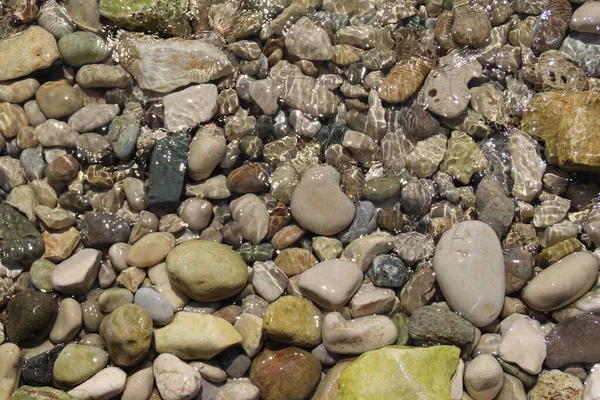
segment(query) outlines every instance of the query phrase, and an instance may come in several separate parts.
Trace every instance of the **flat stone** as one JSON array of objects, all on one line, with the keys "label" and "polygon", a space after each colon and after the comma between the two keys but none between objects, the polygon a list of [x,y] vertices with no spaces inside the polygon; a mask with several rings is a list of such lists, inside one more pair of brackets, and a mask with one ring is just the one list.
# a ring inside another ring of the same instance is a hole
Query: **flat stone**
[{"label": "flat stone", "polygon": [[44,29],[38,26],[31,26],[31,27],[16,35],[0,40],[0,51],[3,56],[0,65],[0,81],[5,81],[27,75],[40,69],[44,69],[50,67],[54,61],[59,58],[59,54],[56,41],[52,35]]},{"label": "flat stone", "polygon": [[416,341],[427,345],[432,344],[438,344],[453,345],[458,347],[464,349],[471,345],[475,339],[475,328],[471,323],[460,316],[449,310],[441,307],[431,306],[425,306],[416,310],[411,314],[408,325],[408,333],[411,338]]},{"label": "flat stone", "polygon": [[232,325],[223,319],[209,315],[182,311],[175,314],[173,321],[164,327],[154,329],[155,350],[159,353],[171,353],[184,360],[196,359],[203,360],[211,359],[222,351],[241,342],[242,338]]},{"label": "flat stone", "polygon": [[79,136],[79,134],[74,130],[67,123],[53,119],[49,119],[37,125],[35,131],[35,135],[38,139],[41,145],[45,147],[52,147],[56,146],[61,147],[74,147],[76,141]]},{"label": "flat stone", "polygon": [[544,364],[551,368],[560,368],[568,364],[581,362],[590,363],[595,363],[600,361],[600,353],[594,344],[597,341],[600,334],[600,317],[592,314],[585,314],[569,318],[557,324],[548,334],[546,338],[547,344],[547,356]]},{"label": "flat stone", "polygon": [[337,312],[330,312],[324,317],[322,337],[327,351],[337,354],[361,354],[368,351],[373,350],[395,343],[398,335],[397,329],[393,323],[388,317],[382,316],[367,316],[358,318],[351,320],[345,320],[343,316]]},{"label": "flat stone", "polygon": [[6,336],[11,342],[23,347],[34,347],[46,340],[58,313],[58,305],[56,300],[52,295],[35,291],[26,291],[17,294],[11,298],[6,309],[7,316],[6,321]]},{"label": "flat stone", "polygon": [[141,307],[133,304],[125,304],[120,306],[114,311],[102,320],[100,327],[100,334],[105,342],[113,363],[119,366],[126,367],[131,367],[140,363],[143,359],[150,348],[152,337],[152,320],[149,314]]},{"label": "flat stone", "polygon": [[433,263],[437,281],[450,307],[478,327],[485,326],[494,320],[499,315],[504,303],[505,282],[504,277],[504,260],[500,243],[495,233],[487,224],[477,221],[465,221],[457,224],[443,234],[436,247]]},{"label": "flat stone", "polygon": [[0,396],[5,399],[8,399],[19,384],[19,373],[21,362],[21,350],[15,343],[7,343],[0,345]]},{"label": "flat stone", "polygon": [[248,279],[247,265],[241,257],[227,246],[207,240],[194,240],[179,245],[168,254],[166,263],[170,278],[173,285],[194,299],[200,301],[217,301],[235,295],[244,287]]},{"label": "flat stone", "polygon": [[57,385],[63,387],[72,387],[84,382],[107,365],[108,359],[108,353],[102,349],[95,346],[76,344],[69,344],[63,350],[55,361],[53,371],[54,380]]},{"label": "flat stone", "polygon": [[272,351],[267,349],[254,358],[250,374],[250,381],[260,390],[261,398],[265,400],[296,399],[303,399],[308,397],[312,389],[316,386],[321,374],[321,366],[318,360],[308,352],[295,347],[289,347]]},{"label": "flat stone", "polygon": [[100,105],[91,105],[83,107],[71,115],[68,121],[69,125],[75,130],[80,133],[89,132],[108,124],[120,113],[120,107],[115,104],[102,104]]},{"label": "flat stone", "polygon": [[128,265],[135,266],[140,268],[153,266],[163,261],[167,255],[175,246],[175,238],[172,234],[165,232],[153,232],[144,236],[133,245],[129,250],[127,254],[126,261]]},{"label": "flat stone", "polygon": [[83,249],[68,259],[57,265],[52,274],[52,281],[53,289],[65,294],[83,295],[89,291],[94,281],[97,277],[102,255],[100,251],[92,249]]},{"label": "flat stone", "polygon": [[295,276],[308,270],[317,263],[317,261],[310,251],[300,248],[294,247],[292,248],[288,248],[281,251],[274,261],[281,270],[289,277]]},{"label": "flat stone", "polygon": [[264,319],[264,331],[267,337],[271,340],[289,345],[301,347],[310,347],[318,345],[321,341],[321,311],[309,301],[300,297],[294,296],[283,296],[274,302],[267,308]]},{"label": "flat stone", "polygon": [[515,363],[529,373],[534,374],[541,373],[542,365],[546,357],[546,340],[542,333],[540,323],[526,316],[518,314],[513,314],[504,319],[500,324],[500,328],[502,335],[502,341],[498,349],[498,353],[504,361]]},{"label": "flat stone", "polygon": [[361,286],[348,303],[352,317],[357,318],[363,316],[375,314],[386,314],[392,311],[398,300],[393,290],[389,289],[381,288],[374,286],[371,281],[365,280]]},{"label": "flat stone", "polygon": [[217,100],[218,94],[217,87],[213,84],[203,84],[189,87],[183,90],[168,95],[162,98],[164,110],[164,127],[168,130],[174,132],[189,129],[201,123],[208,121],[213,117],[217,110]]},{"label": "flat stone", "polygon": [[135,293],[134,303],[139,306],[145,309],[151,317],[154,324],[160,326],[166,325],[172,321],[174,314],[170,304],[168,302],[160,293],[150,288],[141,288]]},{"label": "flat stone", "polygon": [[416,347],[390,346],[382,349],[367,352],[349,365],[342,371],[339,377],[339,391],[341,398],[355,398],[363,400],[392,399],[397,397],[416,399],[450,399],[450,380],[459,361],[459,351],[456,347],[448,346],[439,346],[420,348]]},{"label": "flat stone", "polygon": [[150,161],[149,182],[149,206],[154,207],[168,211],[174,211],[179,204],[179,200],[182,193],[189,147],[190,136],[186,133],[164,138],[155,147]]},{"label": "flat stone", "polygon": [[124,371],[119,368],[111,366],[100,371],[86,381],[69,391],[68,394],[80,399],[92,399],[105,400],[112,399],[122,393],[125,387],[127,375]]},{"label": "flat stone", "polygon": [[56,389],[48,386],[42,387],[38,387],[23,385],[13,393],[10,400],[37,400],[35,399],[44,400],[75,400],[76,398],[72,396],[61,390]]},{"label": "flat stone", "polygon": [[253,272],[252,277],[252,286],[259,295],[269,302],[272,302],[278,299],[283,293],[288,283],[288,276],[280,269],[276,265],[273,261],[268,261],[264,262],[255,262],[252,267]]},{"label": "flat stone", "polygon": [[190,83],[202,83],[219,78],[233,72],[233,68],[226,55],[211,45],[200,40],[185,40],[178,38],[164,40],[141,35],[125,34],[119,37],[119,43],[118,47],[121,64],[137,81],[141,88],[161,92],[167,92]]},{"label": "flat stone", "polygon": [[522,130],[534,138],[546,142],[546,159],[553,164],[557,164],[563,169],[569,171],[600,171],[600,149],[598,145],[600,139],[597,121],[593,116],[597,114],[600,104],[600,95],[593,92],[554,91],[541,93],[535,96],[529,104],[528,109],[523,115]]},{"label": "flat stone", "polygon": [[114,88],[125,88],[131,81],[131,77],[121,66],[117,65],[94,64],[92,65],[86,65],[80,68],[77,73],[75,79],[79,86],[85,88],[95,88],[99,87]]},{"label": "flat stone", "polygon": [[523,290],[522,294],[522,298],[526,305],[535,310],[547,312],[559,309],[573,302],[587,292],[596,282],[598,275],[598,259],[589,252],[580,252],[570,255],[553,264],[535,276]]},{"label": "flat stone", "polygon": [[26,78],[21,80],[13,80],[0,83],[0,101],[12,103],[20,103],[32,98],[40,84],[35,78]]},{"label": "flat stone", "polygon": [[199,372],[192,366],[182,361],[174,355],[170,354],[161,354],[153,361],[153,371],[157,387],[163,400],[176,400],[193,399],[200,390],[201,386],[202,378]]}]

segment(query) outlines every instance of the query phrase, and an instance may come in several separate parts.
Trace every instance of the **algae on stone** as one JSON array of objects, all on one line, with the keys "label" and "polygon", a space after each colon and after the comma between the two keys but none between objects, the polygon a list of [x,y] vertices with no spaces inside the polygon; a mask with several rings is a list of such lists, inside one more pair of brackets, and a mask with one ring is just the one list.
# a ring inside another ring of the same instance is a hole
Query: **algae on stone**
[{"label": "algae on stone", "polygon": [[377,350],[369,351],[363,354],[340,374],[340,398],[347,400],[391,400],[400,399],[423,400],[450,400],[450,380],[458,364],[460,350],[453,346],[418,347],[398,346],[389,346]]},{"label": "algae on stone", "polygon": [[179,36],[185,35],[191,33],[191,29],[187,19],[186,13],[188,8],[188,0],[183,0],[101,0],[99,5],[101,15],[117,25],[127,29],[143,28],[154,33],[164,33]]},{"label": "algae on stone", "polygon": [[483,171],[487,164],[485,157],[472,138],[465,133],[460,131],[453,131],[451,137],[448,141],[448,146],[442,163],[440,166],[440,171],[445,172],[452,176],[463,184],[468,184],[473,173]]}]

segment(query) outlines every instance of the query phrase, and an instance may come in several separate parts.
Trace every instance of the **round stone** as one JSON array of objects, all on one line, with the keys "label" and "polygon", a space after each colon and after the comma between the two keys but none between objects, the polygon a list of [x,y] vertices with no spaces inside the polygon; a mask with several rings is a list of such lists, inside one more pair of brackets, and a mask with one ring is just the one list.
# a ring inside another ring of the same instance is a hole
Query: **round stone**
[{"label": "round stone", "polygon": [[83,382],[105,367],[108,361],[108,353],[102,349],[95,346],[76,344],[68,344],[55,361],[53,369],[54,382],[60,387],[73,387]]},{"label": "round stone", "polygon": [[114,364],[123,367],[131,367],[136,365],[143,360],[150,347],[152,336],[152,320],[150,316],[142,307],[132,304],[126,304],[120,306],[108,316],[103,319],[100,325],[100,333],[106,344],[112,360]]},{"label": "round stone", "polygon": [[64,61],[72,66],[77,67],[87,64],[102,62],[109,54],[109,48],[102,38],[90,32],[85,32],[79,31],[63,36],[58,43],[58,48]]},{"label": "round stone", "polygon": [[466,367],[464,375],[464,384],[469,394],[476,399],[493,399],[503,386],[503,369],[492,355],[483,354],[473,359]]},{"label": "round stone", "polygon": [[322,316],[318,308],[313,305],[310,301],[298,296],[283,296],[274,302],[267,308],[264,319],[264,324],[263,328],[266,335],[271,340],[289,345],[304,347],[312,347],[318,345],[321,341]]},{"label": "round stone", "polygon": [[133,245],[129,250],[127,254],[126,261],[128,265],[135,266],[140,268],[145,267],[150,267],[163,261],[167,255],[175,246],[175,238],[172,233],[162,232],[153,232],[144,236]]},{"label": "round stone", "polygon": [[173,319],[174,314],[171,306],[164,296],[153,289],[149,288],[139,288],[135,295],[134,303],[146,310],[152,319],[153,323],[160,326],[170,323]]},{"label": "round stone", "polygon": [[248,280],[248,272],[246,264],[242,258],[228,246],[205,240],[194,240],[182,244],[176,247],[168,254],[166,262],[170,278],[173,285],[195,300],[202,301],[218,301],[233,296],[243,289]]},{"label": "round stone", "polygon": [[6,310],[7,314],[6,323],[6,333],[9,341],[23,347],[34,347],[46,340],[56,318],[58,311],[58,304],[56,300],[52,295],[35,291],[28,291],[19,293],[10,299]]},{"label": "round stone", "polygon": [[54,269],[56,265],[48,260],[42,259],[37,259],[31,266],[30,273],[31,282],[37,290],[44,292],[48,292],[52,291],[52,287],[51,276]]},{"label": "round stone", "polygon": [[84,102],[82,93],[71,86],[64,81],[55,81],[53,82],[48,82],[40,86],[36,92],[36,101],[43,114],[48,118],[56,119],[71,115],[80,109],[84,106]]}]

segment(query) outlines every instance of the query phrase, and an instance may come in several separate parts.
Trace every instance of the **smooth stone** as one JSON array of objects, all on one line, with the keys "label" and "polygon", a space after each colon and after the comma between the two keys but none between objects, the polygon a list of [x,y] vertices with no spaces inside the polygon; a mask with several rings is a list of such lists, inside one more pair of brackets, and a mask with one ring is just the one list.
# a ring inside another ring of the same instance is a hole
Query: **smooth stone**
[{"label": "smooth stone", "polygon": [[53,371],[54,380],[57,385],[64,388],[73,387],[82,383],[104,368],[109,360],[107,352],[100,348],[93,346],[77,344],[68,344],[59,355],[54,364]]},{"label": "smooth stone", "polygon": [[53,289],[65,294],[82,295],[88,292],[98,275],[102,254],[100,251],[92,249],[84,249],[57,265],[52,274],[52,283]]},{"label": "smooth stone", "polygon": [[592,288],[590,291],[573,303],[566,307],[553,312],[552,316],[556,321],[561,322],[568,318],[578,315],[597,312],[600,311],[600,290],[596,288]]},{"label": "smooth stone", "polygon": [[199,372],[203,379],[206,379],[212,382],[225,382],[228,378],[227,373],[223,370],[221,366],[217,360],[211,360],[204,362],[191,362],[190,365],[194,367]]},{"label": "smooth stone", "polygon": [[132,34],[126,34],[119,37],[118,50],[122,65],[136,80],[141,88],[164,93],[192,83],[202,83],[222,77],[233,72],[233,66],[224,53],[208,43],[201,40],[185,40],[178,38],[164,40],[151,37]]},{"label": "smooth stone", "polygon": [[331,238],[323,236],[317,236],[312,238],[312,244],[313,250],[317,256],[321,261],[338,258],[342,252],[344,248],[341,242],[335,238]]},{"label": "smooth stone", "polygon": [[409,399],[450,399],[450,384],[452,375],[459,362],[459,350],[451,346],[438,346],[422,348],[399,346],[390,346],[381,349],[367,352],[354,361],[343,370],[339,376],[339,394],[340,398],[368,400],[404,398]]},{"label": "smooth stone", "polygon": [[305,173],[292,195],[290,208],[293,216],[302,227],[320,235],[334,235],[350,225],[355,215],[355,209],[353,203],[339,188],[340,174],[331,166],[318,166],[310,169]]},{"label": "smooth stone", "polygon": [[595,345],[600,335],[600,317],[592,314],[585,314],[569,318],[555,325],[546,337],[547,347],[547,356],[544,364],[551,368],[560,368],[568,364],[578,362],[595,363],[600,361],[600,353]]},{"label": "smooth stone", "polygon": [[0,65],[0,81],[4,81],[21,77],[38,70],[47,68],[51,66],[53,62],[59,58],[59,53],[56,41],[52,35],[44,29],[38,26],[32,26],[20,33],[0,40],[0,51],[3,56]]},{"label": "smooth stone", "polygon": [[129,250],[126,257],[126,261],[128,265],[135,266],[141,268],[153,266],[161,262],[166,258],[168,253],[175,247],[175,238],[172,234],[165,232],[153,232],[144,236],[133,245]]},{"label": "smooth stone", "polygon": [[583,399],[584,387],[581,381],[576,377],[558,370],[551,370],[549,371],[544,371],[539,377],[535,386],[529,391],[528,396],[528,400],[562,400]]},{"label": "smooth stone", "polygon": [[539,322],[526,316],[518,314],[513,314],[504,319],[500,324],[500,328],[502,336],[502,340],[498,349],[499,356],[505,361],[515,363],[528,373],[537,374],[541,372],[542,366],[546,356],[546,341]]},{"label": "smooth stone", "polygon": [[252,269],[252,284],[256,292],[267,301],[272,303],[278,299],[283,293],[288,283],[288,276],[280,269],[276,265],[273,261],[267,261],[265,262],[254,262]]},{"label": "smooth stone", "polygon": [[224,350],[241,342],[242,338],[232,325],[223,319],[211,315],[187,312],[178,312],[171,323],[163,327],[154,329],[155,350],[159,353],[171,353],[182,359],[192,359],[207,360],[212,358]]},{"label": "smooth stone", "polygon": [[23,107],[24,111],[27,117],[30,126],[35,127],[45,122],[46,118],[40,109],[35,100],[29,100]]},{"label": "smooth stone", "polygon": [[324,318],[322,336],[324,345],[329,352],[337,354],[361,354],[368,351],[373,350],[395,343],[398,335],[397,329],[393,323],[388,317],[382,316],[367,316],[358,318],[351,320],[345,320],[341,313],[335,312],[330,312]]},{"label": "smooth stone", "polygon": [[0,345],[0,399],[7,400],[17,388],[19,384],[19,379],[21,363],[21,349],[15,343],[5,343]]},{"label": "smooth stone", "polygon": [[307,17],[303,17],[290,28],[285,37],[285,45],[290,55],[307,60],[327,60],[331,59],[334,53],[330,40],[325,30],[314,23]]},{"label": "smooth stone", "polygon": [[258,400],[260,395],[259,389],[254,385],[248,381],[244,379],[245,380],[232,380],[227,382],[219,391],[217,395],[216,400]]},{"label": "smooth stone", "polygon": [[534,277],[524,289],[522,293],[522,298],[526,305],[534,310],[547,312],[559,309],[573,302],[587,292],[597,281],[599,264],[598,259],[589,252],[584,251],[569,255],[561,260],[553,264]]},{"label": "smooth stone", "polygon": [[234,324],[234,328],[238,331],[242,338],[240,345],[247,356],[254,357],[259,351],[262,345],[263,325],[263,318],[247,312],[242,312],[237,318]]},{"label": "smooth stone", "polygon": [[514,293],[522,289],[532,276],[534,271],[535,261],[532,255],[524,249],[512,248],[504,249],[505,275],[505,293],[510,294]]},{"label": "smooth stone", "polygon": [[53,327],[49,335],[50,340],[54,343],[68,343],[75,337],[81,328],[83,322],[82,317],[81,305],[74,299],[70,298],[64,298],[59,304],[58,313]]},{"label": "smooth stone", "polygon": [[283,296],[271,304],[267,309],[264,318],[264,324],[263,328],[267,338],[283,344],[301,347],[312,347],[318,345],[321,341],[321,332],[322,318],[320,310],[316,307],[308,300],[295,296]]},{"label": "smooth stone", "polygon": [[197,181],[208,178],[216,167],[221,161],[225,155],[226,149],[226,141],[223,135],[196,134],[190,144],[190,148],[188,158],[188,173],[192,179]]},{"label": "smooth stone", "polygon": [[37,125],[35,129],[35,135],[43,147],[52,147],[56,146],[61,147],[74,147],[76,141],[79,136],[80,135],[65,122],[59,121],[55,119],[49,119]]},{"label": "smooth stone", "polygon": [[68,394],[78,399],[85,400],[109,400],[114,398],[122,393],[125,387],[127,375],[124,371],[116,367],[109,367],[100,371],[86,381],[69,391]]},{"label": "smooth stone", "polygon": [[62,229],[70,226],[75,224],[75,218],[68,212],[60,208],[51,208],[43,205],[39,205],[35,207],[34,211],[37,217],[47,226],[52,229]]},{"label": "smooth stone", "polygon": [[10,342],[14,343],[22,347],[34,347],[46,340],[58,313],[58,305],[56,300],[52,295],[35,291],[26,291],[17,294],[11,298],[6,309],[7,318],[5,323],[6,335]]},{"label": "smooth stone", "polygon": [[63,36],[58,42],[58,48],[64,61],[72,66],[77,67],[87,64],[91,64],[101,62],[106,59],[109,54],[109,50],[108,46],[102,38],[91,32],[83,32],[79,31]]},{"label": "smooth stone", "polygon": [[20,103],[30,99],[35,93],[40,84],[35,78],[26,78],[25,79],[19,80],[0,82],[0,102]]},{"label": "smooth stone", "polygon": [[220,363],[226,372],[229,378],[237,379],[242,378],[251,366],[251,359],[236,348],[231,348],[221,353],[218,357]]},{"label": "smooth stone", "polygon": [[173,320],[174,314],[170,304],[160,293],[150,288],[139,288],[135,294],[134,303],[139,306],[145,309],[151,317],[154,324],[160,326],[166,325]]},{"label": "smooth stone", "polygon": [[154,380],[152,363],[148,361],[145,361],[140,364],[131,372],[127,378],[121,400],[146,400],[150,399],[154,385]]},{"label": "smooth stone", "polygon": [[35,199],[35,195],[32,189],[29,185],[23,185],[14,188],[9,194],[7,198],[5,203],[13,207],[25,215],[32,223],[36,222],[35,212],[34,211],[37,206],[37,202]]},{"label": "smooth stone", "polygon": [[170,304],[174,312],[181,310],[189,302],[189,298],[183,291],[172,285],[167,268],[166,263],[161,263],[148,269],[148,277],[153,285],[155,290],[163,296]]},{"label": "smooth stone", "polygon": [[105,342],[113,363],[122,367],[131,367],[140,363],[143,359],[150,348],[152,337],[152,320],[147,312],[139,306],[132,304],[125,304],[120,306],[114,311],[102,320],[100,327],[100,334]]},{"label": "smooth stone", "polygon": [[194,196],[207,199],[217,199],[215,200],[225,199],[231,196],[231,193],[226,184],[226,179],[224,175],[217,175],[204,181],[203,183],[195,185],[186,184],[186,196]]},{"label": "smooth stone", "polygon": [[583,400],[597,400],[600,396],[600,390],[598,378],[599,378],[599,373],[598,373],[600,365],[595,364],[592,368],[584,383],[585,386]]},{"label": "smooth stone", "polygon": [[348,303],[352,317],[356,318],[367,315],[378,314],[386,314],[393,309],[398,300],[394,292],[390,289],[380,288],[373,285],[371,281],[365,280],[361,286]]},{"label": "smooth stone", "polygon": [[157,143],[153,150],[150,162],[149,179],[149,206],[168,211],[174,211],[179,205],[179,200],[183,191],[190,136],[184,133],[179,135],[169,136],[162,139]]},{"label": "smooth stone", "polygon": [[129,239],[130,233],[129,223],[117,215],[106,213],[96,213],[86,217],[80,227],[83,242],[87,247],[98,248],[105,248],[111,246],[116,243],[125,242]]},{"label": "smooth stone", "polygon": [[32,148],[26,148],[21,154],[19,158],[26,174],[29,180],[32,181],[36,179],[42,179],[47,165],[43,158],[42,154],[36,149]]},{"label": "smooth stone", "polygon": [[491,400],[498,394],[502,387],[504,377],[502,368],[492,355],[483,354],[475,358],[466,365],[464,376],[464,384],[470,396],[477,400]]},{"label": "smooth stone", "polygon": [[179,217],[186,223],[188,228],[198,230],[206,228],[210,223],[213,214],[212,205],[210,202],[199,198],[189,198],[182,203],[178,210]]},{"label": "smooth stone", "polygon": [[195,398],[196,394],[200,391],[202,378],[199,372],[192,366],[184,362],[174,355],[170,354],[161,354],[153,361],[153,371],[157,387],[163,400],[186,400]]},{"label": "smooth stone", "polygon": [[39,259],[34,261],[30,268],[30,274],[31,282],[36,289],[43,292],[48,292],[52,291],[52,285],[51,278],[52,272],[55,268],[55,264],[48,260],[43,259]]},{"label": "smooth stone", "polygon": [[4,138],[12,138],[18,135],[18,132],[23,128],[27,127],[28,122],[25,114],[22,108],[17,104],[13,104],[4,102],[0,102],[0,115],[4,116],[0,122],[0,134],[2,134]]},{"label": "smooth stone", "polygon": [[53,160],[47,167],[45,171],[45,174],[48,179],[52,181],[63,180],[70,180],[74,178],[77,174],[79,170],[80,164],[73,156],[69,154],[65,154]]},{"label": "smooth stone", "polygon": [[217,87],[213,84],[204,84],[189,87],[181,91],[176,92],[163,97],[162,101],[164,109],[164,127],[169,131],[174,132],[188,129],[210,120],[217,111],[217,102],[218,92]]},{"label": "smooth stone", "polygon": [[243,238],[255,244],[259,244],[266,235],[269,227],[269,214],[264,202],[259,197],[252,193],[248,193],[241,197],[232,201],[230,204],[231,214],[234,221],[240,224]]},{"label": "smooth stone", "polygon": [[191,31],[187,16],[188,2],[179,0],[174,2],[164,3],[148,3],[144,1],[134,1],[124,4],[120,1],[103,0],[99,2],[99,12],[101,16],[107,19],[114,25],[130,30],[143,29],[141,30],[176,36],[190,35]]},{"label": "smooth stone", "polygon": [[119,65],[111,66],[113,65],[96,64],[92,65],[86,65],[80,68],[76,74],[75,79],[79,86],[86,88],[96,88],[100,87],[111,88],[125,88],[131,81],[131,76]]},{"label": "smooth stone", "polygon": [[308,270],[318,262],[309,250],[295,247],[287,248],[281,251],[274,261],[281,270],[289,277],[291,277],[302,273]]},{"label": "smooth stone", "polygon": [[10,264],[18,264],[35,260],[41,256],[44,252],[45,244],[34,225],[16,210],[7,204],[0,205],[0,262]]},{"label": "smooth stone", "polygon": [[15,391],[10,398],[12,400],[74,400],[77,399],[63,391],[47,386],[41,387],[37,387],[24,385]]},{"label": "smooth stone", "polygon": [[570,24],[571,29],[575,31],[596,34],[600,34],[600,13],[599,2],[584,3],[574,11],[571,17]]},{"label": "smooth stone", "polygon": [[414,340],[426,344],[439,344],[452,345],[464,349],[471,345],[475,339],[475,328],[471,323],[455,313],[445,308],[434,306],[424,306],[414,311],[411,315],[408,324],[408,334]]},{"label": "smooth stone", "polygon": [[39,107],[46,117],[50,119],[56,119],[71,115],[81,109],[84,105],[84,100],[82,94],[70,85],[64,81],[58,81],[54,82],[47,82],[40,86],[36,92],[36,101]]},{"label": "smooth stone", "polygon": [[526,400],[526,395],[524,387],[522,382],[517,378],[504,372],[504,378],[503,385],[495,400]]},{"label": "smooth stone", "polygon": [[248,272],[246,264],[242,258],[230,248],[221,244],[205,240],[194,240],[179,245],[168,254],[166,263],[170,278],[173,285],[194,299],[200,301],[217,301],[234,295],[240,291],[248,281]]},{"label": "smooth stone", "polygon": [[273,350],[267,349],[254,358],[250,373],[250,380],[260,391],[261,399],[268,400],[293,399],[306,399],[316,385],[321,375],[321,366],[317,359],[309,353],[296,347],[287,347],[280,350]]},{"label": "smooth stone", "polygon": [[101,312],[108,314],[112,312],[120,306],[124,304],[129,304],[133,303],[134,295],[128,289],[122,288],[109,288],[102,293],[98,298],[98,302],[100,307]]},{"label": "smooth stone", "polygon": [[120,107],[115,104],[101,104],[99,105],[89,105],[80,109],[71,115],[68,120],[68,124],[75,130],[80,133],[89,132],[108,124],[120,113]]},{"label": "smooth stone", "polygon": [[336,363],[321,380],[312,400],[330,400],[334,399],[340,395],[339,390],[339,379],[341,372],[355,359],[343,359]]},{"label": "smooth stone", "polygon": [[36,148],[39,144],[39,140],[35,136],[35,128],[31,126],[23,126],[18,129],[16,139],[16,143],[19,149]]},{"label": "smooth stone", "polygon": [[271,240],[271,243],[276,250],[281,250],[290,246],[295,243],[304,236],[305,230],[294,224],[285,226],[274,234]]},{"label": "smooth stone", "polygon": [[377,255],[387,253],[394,248],[394,238],[380,234],[370,234],[354,241],[347,246],[342,253],[341,258],[355,263],[360,267],[363,272],[367,271],[373,260]]},{"label": "smooth stone", "polygon": [[504,260],[500,243],[496,234],[487,224],[477,221],[466,221],[456,224],[443,234],[436,247],[433,262],[434,269],[438,283],[450,307],[478,327],[487,325],[499,316],[504,303],[505,282],[504,275]]}]

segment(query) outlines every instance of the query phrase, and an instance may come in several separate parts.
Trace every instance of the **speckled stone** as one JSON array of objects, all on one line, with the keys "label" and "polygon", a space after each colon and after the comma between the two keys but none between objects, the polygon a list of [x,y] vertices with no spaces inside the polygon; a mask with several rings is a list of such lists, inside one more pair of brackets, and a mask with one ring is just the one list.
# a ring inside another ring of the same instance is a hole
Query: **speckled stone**
[{"label": "speckled stone", "polygon": [[288,345],[303,347],[312,347],[318,345],[321,341],[321,311],[309,301],[300,297],[294,296],[283,296],[274,302],[267,308],[264,319],[264,331],[269,339]]},{"label": "speckled stone", "polygon": [[76,344],[68,344],[59,355],[54,363],[53,372],[54,382],[60,387],[73,387],[85,381],[106,366],[108,359],[108,353],[102,349],[95,346]]},{"label": "speckled stone", "polygon": [[382,287],[388,287],[399,288],[404,286],[410,278],[410,274],[409,270],[405,265],[400,258],[394,255],[383,254],[375,257],[371,267],[367,273],[374,285]]},{"label": "speckled stone", "polygon": [[471,323],[448,309],[434,306],[425,306],[418,309],[411,314],[408,326],[408,332],[410,337],[420,343],[429,344],[433,343],[454,345],[463,349],[472,344],[475,339],[475,328]]}]

